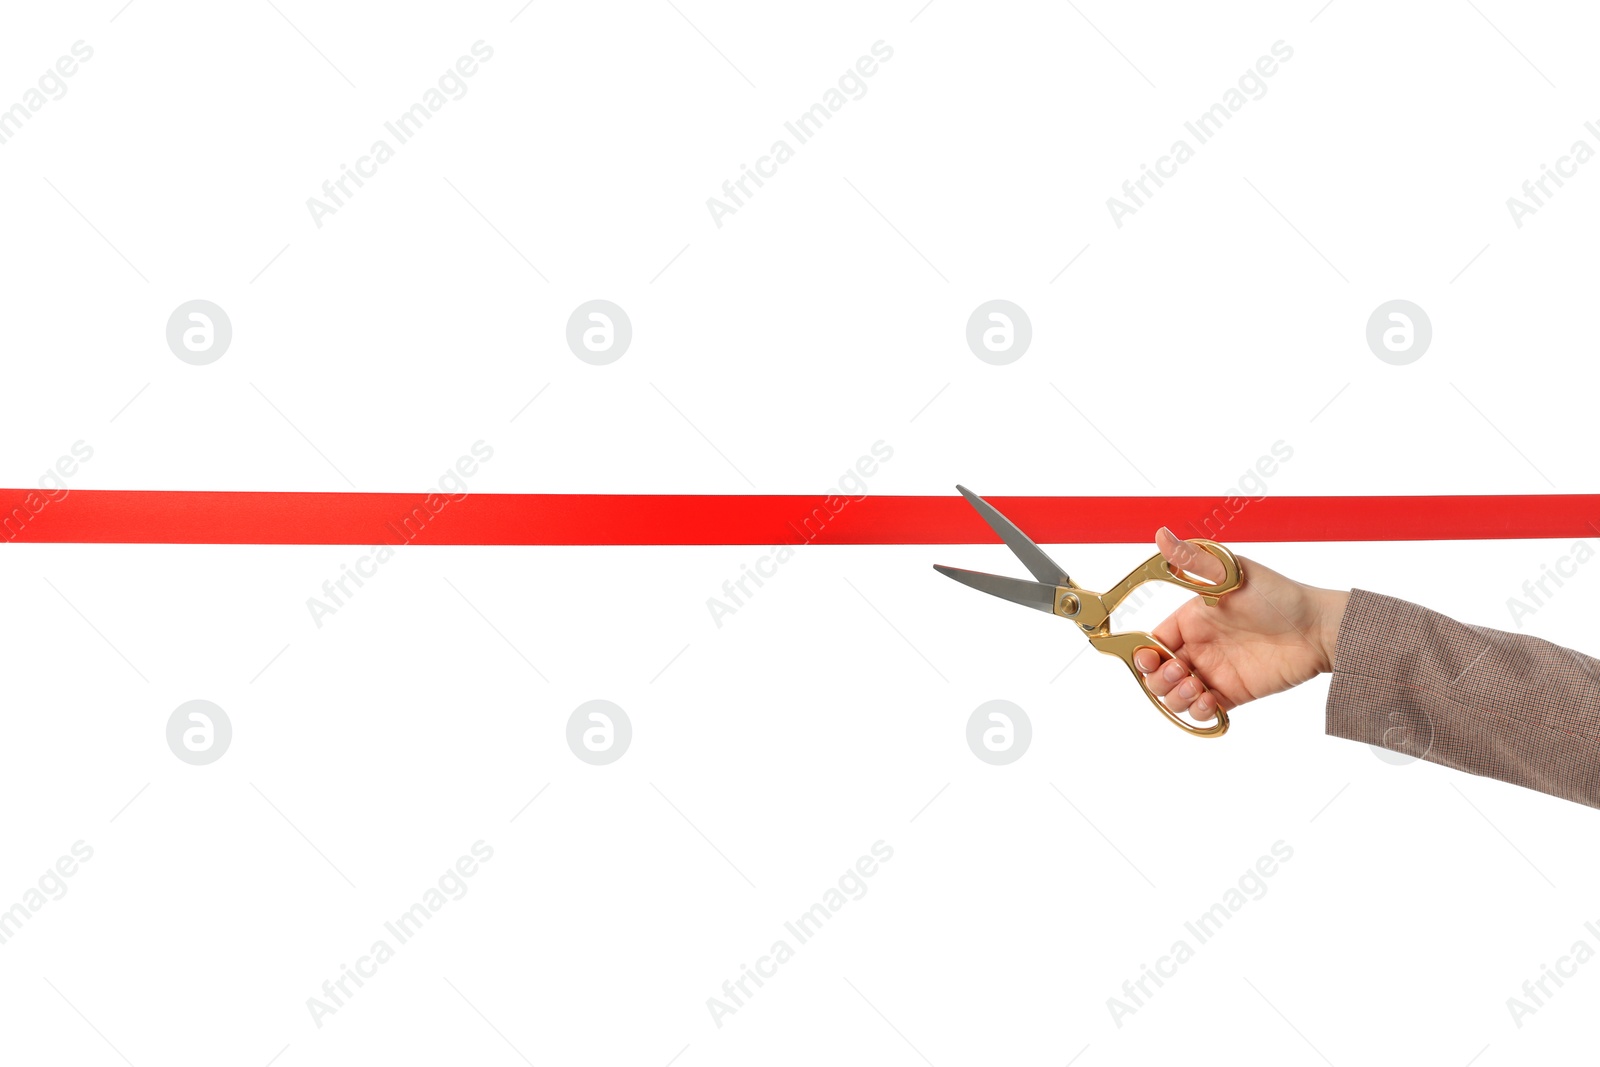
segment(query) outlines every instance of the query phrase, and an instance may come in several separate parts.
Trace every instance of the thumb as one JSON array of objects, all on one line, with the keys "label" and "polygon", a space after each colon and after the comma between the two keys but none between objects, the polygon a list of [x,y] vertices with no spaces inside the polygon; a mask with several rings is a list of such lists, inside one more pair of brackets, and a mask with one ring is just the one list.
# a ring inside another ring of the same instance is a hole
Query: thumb
[{"label": "thumb", "polygon": [[1225,578],[1226,572],[1223,563],[1207,552],[1177,537],[1164,525],[1156,532],[1155,543],[1162,555],[1177,571],[1184,572],[1208,582],[1219,583]]}]

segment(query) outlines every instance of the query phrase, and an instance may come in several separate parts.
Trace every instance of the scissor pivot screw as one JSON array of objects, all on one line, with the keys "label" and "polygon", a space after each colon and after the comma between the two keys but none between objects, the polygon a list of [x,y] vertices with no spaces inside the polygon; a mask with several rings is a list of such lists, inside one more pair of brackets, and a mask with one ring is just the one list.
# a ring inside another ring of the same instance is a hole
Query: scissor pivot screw
[{"label": "scissor pivot screw", "polygon": [[1066,615],[1075,615],[1079,610],[1081,605],[1077,597],[1071,593],[1062,593],[1058,602],[1058,610]]}]

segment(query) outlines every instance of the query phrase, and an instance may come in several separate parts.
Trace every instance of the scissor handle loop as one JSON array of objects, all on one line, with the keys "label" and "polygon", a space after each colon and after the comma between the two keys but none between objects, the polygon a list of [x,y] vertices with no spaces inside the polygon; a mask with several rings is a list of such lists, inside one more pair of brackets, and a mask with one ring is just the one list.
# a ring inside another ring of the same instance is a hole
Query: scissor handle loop
[{"label": "scissor handle loop", "polygon": [[1239,587],[1242,579],[1238,560],[1228,548],[1214,541],[1196,538],[1186,542],[1207,552],[1222,563],[1225,572],[1223,580],[1216,583],[1190,580],[1175,570],[1161,553],[1154,554],[1103,596],[1101,600],[1108,615],[1137,587],[1150,581],[1160,581],[1175,585],[1187,591],[1200,595],[1213,605],[1217,598]]},{"label": "scissor handle loop", "polygon": [[1155,649],[1167,658],[1176,659],[1176,655],[1159,640],[1149,633],[1131,631],[1100,636],[1090,636],[1091,643],[1099,652],[1115,656],[1123,662],[1134,676],[1147,698],[1165,718],[1189,734],[1200,737],[1220,737],[1228,731],[1229,723],[1227,713],[1219,701],[1214,722],[1208,726],[1202,727],[1189,722],[1164,704],[1160,698],[1149,688],[1147,676],[1137,667],[1134,657],[1139,650],[1145,648]]}]

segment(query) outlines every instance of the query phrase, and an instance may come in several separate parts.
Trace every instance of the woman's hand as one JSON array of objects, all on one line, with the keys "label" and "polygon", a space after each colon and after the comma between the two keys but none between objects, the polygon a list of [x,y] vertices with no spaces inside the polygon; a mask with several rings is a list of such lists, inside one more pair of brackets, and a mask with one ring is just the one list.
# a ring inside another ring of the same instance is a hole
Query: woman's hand
[{"label": "woman's hand", "polygon": [[[1304,585],[1240,556],[1241,586],[1211,607],[1198,598],[1188,601],[1151,632],[1178,657],[1167,661],[1154,649],[1140,650],[1134,657],[1150,688],[1174,712],[1188,711],[1196,721],[1214,719],[1218,705],[1231,709],[1252,700],[1286,690],[1331,669],[1339,625],[1350,593]],[[1174,567],[1206,581],[1220,582],[1224,576],[1223,565],[1207,552],[1179,539],[1164,527],[1156,533],[1156,546]]]}]

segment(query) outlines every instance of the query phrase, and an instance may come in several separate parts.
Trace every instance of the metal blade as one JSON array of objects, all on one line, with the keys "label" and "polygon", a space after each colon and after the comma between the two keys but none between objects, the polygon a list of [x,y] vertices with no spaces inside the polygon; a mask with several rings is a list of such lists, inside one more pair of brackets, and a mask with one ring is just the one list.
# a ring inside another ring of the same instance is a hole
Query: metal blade
[{"label": "metal blade", "polygon": [[1037,579],[1053,586],[1070,585],[1070,580],[1066,572],[1050,559],[1047,554],[995,508],[964,486],[956,485],[958,490]]},{"label": "metal blade", "polygon": [[1053,614],[1055,601],[1055,586],[1036,582],[938,565],[934,565],[934,569],[951,578],[975,589],[1012,602]]}]

